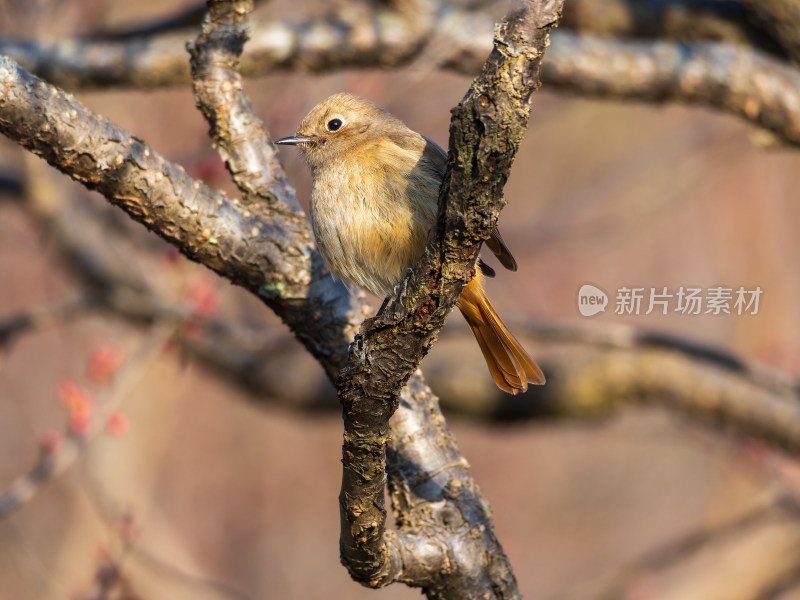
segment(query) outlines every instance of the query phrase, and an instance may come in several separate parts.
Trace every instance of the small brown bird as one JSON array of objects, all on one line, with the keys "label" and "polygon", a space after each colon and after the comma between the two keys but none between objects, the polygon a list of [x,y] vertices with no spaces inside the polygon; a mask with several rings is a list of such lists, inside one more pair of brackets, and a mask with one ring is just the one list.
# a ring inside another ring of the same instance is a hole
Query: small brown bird
[{"label": "small brown bird", "polygon": [[[435,143],[408,128],[403,122],[370,101],[352,94],[340,93],[332,96],[313,108],[302,122],[295,135],[278,140],[276,144],[296,145],[302,150],[312,172],[311,219],[317,245],[331,273],[379,296],[388,296],[420,258],[436,218],[439,188],[444,175],[447,154]],[[528,383],[542,384],[545,380],[540,369],[504,324],[487,298],[482,285],[483,275],[479,264],[476,275],[464,288],[457,304],[473,331],[495,382],[500,389],[512,394],[527,390]],[[516,262],[496,229],[486,244],[505,268],[516,270]]]}]

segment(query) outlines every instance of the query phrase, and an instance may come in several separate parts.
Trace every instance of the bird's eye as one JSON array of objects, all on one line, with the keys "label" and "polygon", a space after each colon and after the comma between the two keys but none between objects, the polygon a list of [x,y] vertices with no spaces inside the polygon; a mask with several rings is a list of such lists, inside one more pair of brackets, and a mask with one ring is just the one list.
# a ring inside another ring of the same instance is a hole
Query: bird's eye
[{"label": "bird's eye", "polygon": [[342,119],[334,118],[327,122],[326,128],[330,131],[334,132],[338,130],[342,127],[343,123]]}]

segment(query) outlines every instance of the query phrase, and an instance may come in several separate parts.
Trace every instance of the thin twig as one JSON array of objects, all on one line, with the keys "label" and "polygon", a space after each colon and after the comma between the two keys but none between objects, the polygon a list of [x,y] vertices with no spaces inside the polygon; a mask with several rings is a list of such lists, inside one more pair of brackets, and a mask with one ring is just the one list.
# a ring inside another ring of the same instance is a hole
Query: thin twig
[{"label": "thin twig", "polygon": [[64,322],[76,316],[94,309],[98,306],[98,299],[93,295],[86,295],[78,297],[55,302],[48,305],[40,306],[7,318],[0,320],[0,348],[7,349],[19,336],[53,326]]},{"label": "thin twig", "polygon": [[[649,574],[655,577],[682,563],[690,562],[695,557],[710,548],[735,546],[737,540],[776,521],[792,521],[797,519],[799,509],[794,499],[790,497],[781,497],[775,498],[770,495],[765,497],[754,507],[731,519],[714,526],[699,528],[642,554],[633,561],[616,572],[603,577],[597,582],[577,586],[574,591],[559,595],[559,599],[592,600],[618,600],[629,597],[631,586]],[[789,572],[796,573],[797,567],[788,566]]]},{"label": "thin twig", "polygon": [[0,518],[5,517],[21,506],[36,494],[42,486],[67,469],[78,459],[93,440],[103,433],[107,418],[118,406],[124,397],[130,393],[135,384],[145,373],[148,363],[152,362],[158,354],[157,348],[162,345],[169,334],[159,328],[148,334],[135,351],[131,353],[113,380],[110,386],[101,393],[100,410],[94,415],[91,430],[83,435],[68,429],[57,448],[42,448],[39,458],[32,468],[0,491]]}]

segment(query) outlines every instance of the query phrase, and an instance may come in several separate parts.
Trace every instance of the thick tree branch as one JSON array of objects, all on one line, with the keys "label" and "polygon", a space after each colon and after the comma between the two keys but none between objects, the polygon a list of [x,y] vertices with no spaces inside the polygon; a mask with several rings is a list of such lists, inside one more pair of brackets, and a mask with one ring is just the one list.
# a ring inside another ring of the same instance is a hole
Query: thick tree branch
[{"label": "thick tree branch", "polygon": [[[0,83],[4,92],[0,104],[0,129],[78,180],[105,193],[116,204],[187,253],[257,293],[281,315],[331,373],[340,362],[347,333],[364,309],[363,303],[348,297],[341,286],[335,286],[311,251],[307,227],[291,198],[284,200],[285,187],[279,179],[280,174],[269,166],[251,168],[270,154],[251,155],[250,149],[235,145],[225,148],[228,165],[239,177],[237,183],[245,193],[245,203],[236,203],[188,178],[180,168],[171,165],[122,130],[91,115],[84,107],[6,61],[0,62]],[[456,449],[451,441],[431,441],[429,451],[418,453],[429,461],[416,466],[432,480],[443,477],[470,493],[445,495],[436,502],[444,509],[452,501],[458,508],[442,518],[442,525],[452,521],[452,514],[463,514],[481,535],[469,538],[480,551],[480,561],[473,556],[440,556],[446,563],[470,565],[464,586],[477,578],[481,589],[511,597],[516,594],[513,577],[492,533],[488,515],[475,486],[466,475],[462,461],[438,460],[442,451],[452,456]],[[428,588],[431,593],[462,597],[457,573],[449,570],[449,584],[426,579],[434,573],[396,572],[394,578]],[[218,104],[221,119],[212,106],[209,112],[216,130],[239,126],[234,113],[246,106],[224,96]],[[418,377],[403,397],[412,411],[419,405],[433,411],[437,403]],[[538,51],[535,62],[518,54],[517,40],[509,40],[507,59],[514,64],[537,63],[542,54]],[[524,71],[514,73],[513,82],[533,87],[539,80]],[[406,445],[429,443],[427,439],[414,440],[413,432],[399,423],[397,430],[400,438],[412,440]],[[223,79],[219,87],[224,94],[240,92],[233,79]],[[216,46],[212,35],[209,55],[218,58],[230,50]],[[440,426],[431,435],[446,436],[442,420],[435,411],[430,415]],[[209,25],[223,18],[212,9],[221,3],[213,3]],[[399,546],[409,559],[417,548]],[[472,259],[477,251],[478,237],[472,240]],[[235,25],[237,17],[229,14],[223,19]],[[216,133],[217,140],[225,146],[226,135]],[[421,531],[405,537],[423,540]],[[491,212],[482,227],[491,229]],[[494,157],[494,166],[502,166],[503,158]],[[463,278],[451,275],[452,287]],[[539,43],[544,44],[544,32],[537,32]],[[416,483],[404,486],[414,494]],[[511,141],[518,143],[519,131]]]},{"label": "thick tree branch", "polygon": [[[516,397],[500,394],[485,384],[483,371],[464,367],[462,354],[438,354],[429,365],[432,384],[439,390],[446,410],[475,418],[506,421],[550,416],[586,419],[607,416],[633,402],[655,404],[719,426],[726,426],[794,453],[800,452],[800,422],[794,408],[800,400],[800,385],[797,380],[742,360],[723,351],[626,327],[604,327],[581,323],[523,322],[512,328],[538,345],[550,384]],[[129,261],[119,259],[131,250],[119,235],[108,238],[106,227],[97,227],[97,217],[50,185],[47,174],[36,171],[25,179],[32,183],[27,193],[32,209],[59,244],[59,252],[91,285],[95,304],[133,321],[176,323],[192,318],[191,309],[146,287]],[[204,337],[187,343],[188,350],[265,398],[294,407],[329,409],[336,405],[334,393],[320,380],[289,381],[280,374],[301,357],[286,356],[286,339],[270,330],[246,330],[217,318],[202,321]],[[458,340],[468,331],[452,331],[448,342],[460,347]]]},{"label": "thick tree branch", "polygon": [[[472,273],[480,245],[496,226],[499,211],[503,204],[502,191],[513,158],[527,125],[531,96],[540,84],[539,69],[550,31],[560,16],[561,2],[528,2],[510,14],[496,30],[495,46],[483,70],[453,114],[450,139],[451,153],[441,192],[437,229],[421,260],[400,288],[404,292],[386,305],[375,318],[365,323],[351,350],[350,360],[336,383],[345,418],[344,471],[340,501],[342,512],[341,548],[343,561],[356,579],[375,587],[399,579],[422,585],[430,597],[462,597],[484,593],[489,597],[516,596],[516,584],[506,560],[485,521],[476,490],[452,490],[451,494],[459,497],[460,512],[445,516],[439,515],[439,527],[457,534],[451,543],[428,547],[424,561],[409,562],[397,544],[412,543],[421,533],[413,522],[402,528],[397,537],[385,534],[385,451],[389,438],[389,419],[396,409],[399,392],[429,348]],[[478,528],[482,525],[489,537],[477,535],[465,547],[458,533],[463,527]],[[486,563],[487,557],[476,550],[488,547],[493,568]],[[446,574],[441,567],[449,563],[451,567]]]},{"label": "thick tree branch", "polygon": [[255,293],[291,325],[298,336],[331,374],[337,372],[343,361],[343,349],[367,309],[363,303],[352,298],[328,276],[321,261],[311,257],[309,226],[296,204],[277,199],[287,189],[276,185],[273,202],[243,202],[232,200],[188,176],[181,166],[170,163],[128,132],[94,114],[77,101],[26,72],[9,59],[0,56],[0,131],[47,161],[67,175],[104,194],[110,201],[191,257]]}]

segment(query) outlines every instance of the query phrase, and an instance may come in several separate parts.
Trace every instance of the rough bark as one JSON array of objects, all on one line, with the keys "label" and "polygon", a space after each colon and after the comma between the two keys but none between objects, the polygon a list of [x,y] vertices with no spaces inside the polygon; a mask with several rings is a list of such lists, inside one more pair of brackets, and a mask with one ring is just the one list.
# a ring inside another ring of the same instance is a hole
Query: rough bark
[{"label": "rough bark", "polygon": [[[69,176],[104,194],[109,200],[188,255],[258,295],[287,321],[331,376],[335,376],[347,356],[347,346],[357,326],[371,310],[362,296],[351,296],[341,284],[335,284],[314,251],[306,221],[296,214],[290,197],[283,207],[279,201],[248,203],[232,200],[188,177],[181,167],[170,163],[128,132],[92,113],[73,98],[31,75],[7,58],[0,58],[0,131]],[[438,408],[437,400],[416,373],[413,386],[405,392],[403,412],[411,413],[426,407],[438,428],[429,428],[422,437],[418,435],[411,445],[420,444],[438,450],[423,454],[428,462],[419,463],[418,468],[442,478],[449,475],[441,466],[440,454],[449,456],[455,449]],[[398,426],[398,437],[415,438],[404,424],[414,425],[414,419],[407,419]],[[256,145],[264,141],[251,137],[245,138]],[[487,514],[483,514],[484,528],[489,522]],[[287,189],[278,181],[277,189]]]},{"label": "rough bark", "polygon": [[[475,257],[480,240],[492,229],[501,203],[498,194],[527,115],[511,111],[514,123],[497,122],[504,114],[502,93],[491,86],[473,89],[455,117],[473,126],[454,130],[450,145],[461,158],[451,162],[450,197],[465,189],[475,191],[473,213],[443,202],[437,242],[407,283],[402,295],[366,327],[350,363],[349,375],[377,374],[360,385],[343,383],[346,418],[349,405],[353,435],[345,438],[345,461],[354,460],[343,479],[343,544],[356,553],[350,569],[371,586],[397,581],[423,587],[432,598],[468,597],[477,588],[484,597],[515,597],[516,588],[512,572],[492,532],[487,509],[439,413],[436,400],[418,374],[412,376],[391,423],[391,437],[386,433],[395,393],[432,342]],[[244,196],[242,202],[232,201],[192,180],[125,132],[91,114],[82,106],[20,70],[10,61],[0,61],[0,129],[89,187],[96,187],[129,213],[194,257],[258,294],[281,315],[332,375],[341,365],[344,347],[366,306],[332,284],[311,247],[307,228],[260,126],[252,120],[238,77],[231,77],[244,36],[241,7],[232,14],[215,11],[222,3],[211,2],[210,20],[233,28],[218,38],[208,30],[195,47],[197,93],[200,104],[212,124],[213,133]],[[509,36],[487,66],[500,81],[514,61],[530,62],[505,80],[519,86],[507,100],[517,107],[526,105],[538,82],[537,69],[552,18],[539,20],[532,43],[537,52],[519,51],[513,18],[499,37]],[[384,448],[388,457],[390,490],[398,512],[399,531],[383,531],[382,479]],[[365,416],[356,405],[365,390],[370,396]],[[509,130],[515,131],[506,147],[492,141],[493,135],[504,139]],[[711,401],[706,412],[716,418],[720,406]],[[635,381],[624,393],[636,393],[639,389]],[[249,145],[240,145],[244,133]],[[419,437],[420,430],[434,433]]]},{"label": "rough bark", "polygon": [[[458,511],[435,515],[439,530],[450,532],[450,543],[431,545],[431,536],[425,535],[425,561],[419,561],[419,551],[406,555],[396,542],[420,549],[418,523],[408,522],[396,536],[385,532],[386,513],[383,499],[386,445],[389,439],[389,419],[397,407],[399,393],[431,345],[473,271],[481,242],[490,235],[504,202],[502,192],[513,159],[527,125],[531,95],[540,86],[539,70],[550,32],[560,16],[561,2],[525,2],[519,10],[512,12],[496,30],[494,48],[483,70],[452,115],[448,166],[442,186],[435,234],[420,262],[400,286],[400,296],[390,300],[374,319],[366,321],[352,348],[348,364],[336,383],[345,418],[344,471],[340,500],[342,515],[341,547],[343,560],[355,579],[376,587],[398,578],[416,581],[431,598],[516,597],[516,583],[501,549],[486,523],[476,490],[462,484],[445,490],[443,494],[457,496],[462,502]],[[471,535],[462,536],[465,527]]]}]

